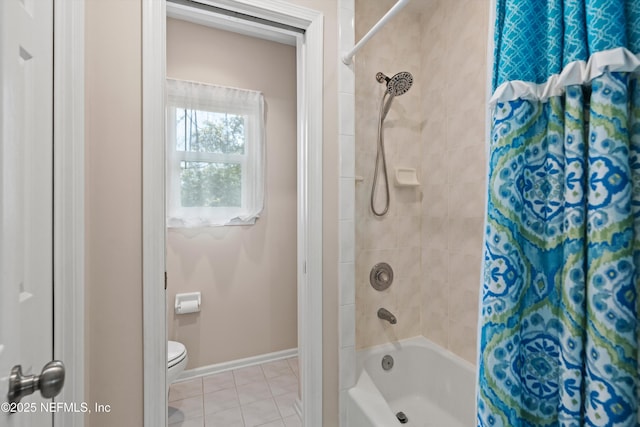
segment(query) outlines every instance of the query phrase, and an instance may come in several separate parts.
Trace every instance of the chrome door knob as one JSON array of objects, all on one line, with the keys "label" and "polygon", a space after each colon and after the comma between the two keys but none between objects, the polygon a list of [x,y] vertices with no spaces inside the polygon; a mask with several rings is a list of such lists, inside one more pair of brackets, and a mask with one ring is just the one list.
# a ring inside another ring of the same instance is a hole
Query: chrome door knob
[{"label": "chrome door knob", "polygon": [[49,362],[44,366],[40,375],[23,375],[21,369],[21,365],[17,365],[12,368],[9,380],[9,390],[7,397],[10,403],[18,403],[22,398],[31,394],[38,390],[40,390],[42,396],[47,399],[55,397],[61,390],[64,384],[65,376],[65,368],[63,362],[58,360],[54,360]]}]

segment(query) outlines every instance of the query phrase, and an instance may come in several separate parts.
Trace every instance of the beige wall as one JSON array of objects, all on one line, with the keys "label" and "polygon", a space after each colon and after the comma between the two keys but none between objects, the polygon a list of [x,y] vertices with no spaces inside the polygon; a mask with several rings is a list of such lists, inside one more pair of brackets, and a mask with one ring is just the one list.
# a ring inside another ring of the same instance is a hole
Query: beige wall
[{"label": "beige wall", "polygon": [[[86,256],[87,310],[87,400],[113,405],[109,415],[90,414],[87,424],[95,427],[120,425],[142,426],[143,402],[142,377],[142,320],[141,105],[141,0],[86,0],[86,78],[86,145],[87,186],[86,190],[87,252]],[[337,4],[335,0],[294,0],[296,4],[321,11],[324,15],[324,52],[323,233],[323,413],[325,426],[338,425],[338,362],[337,317],[338,215],[337,39]]]},{"label": "beige wall", "polygon": [[[191,229],[169,229],[167,236],[168,310],[168,337],[184,343],[189,355],[188,369],[297,347],[296,152],[296,47],[240,35],[174,19],[167,19],[167,77],[262,91],[265,98],[266,116],[266,194],[264,211],[255,225]],[[202,304],[200,313],[176,316],[173,306],[176,292],[202,292]]]},{"label": "beige wall", "polygon": [[[435,0],[411,5],[386,26],[356,57],[356,174],[365,176],[364,183],[356,184],[357,246],[356,270],[357,344],[360,348],[399,338],[421,334],[470,361],[475,363],[477,313],[482,247],[485,181],[485,134],[486,54],[489,0]],[[378,106],[382,88],[374,79],[375,73],[381,71],[389,75],[404,70],[414,73],[414,87],[406,94],[396,99],[386,122],[386,138],[391,176],[395,165],[415,167],[419,170],[420,190],[414,195],[409,190],[392,187],[392,209],[386,218],[379,220],[373,217],[367,204],[373,172]],[[395,2],[391,0],[376,2],[356,0],[356,33],[361,35]],[[400,279],[386,293],[377,293],[368,283],[369,268],[378,261],[391,262]],[[398,315],[398,325],[392,326],[374,317],[378,306],[393,307]]]},{"label": "beige wall", "polygon": [[112,412],[108,414],[93,413],[88,416],[87,425],[93,427],[121,425],[142,426],[143,391],[142,362],[142,307],[141,116],[141,6],[140,0],[86,0],[85,51],[86,200],[86,379],[87,401],[111,405]]}]

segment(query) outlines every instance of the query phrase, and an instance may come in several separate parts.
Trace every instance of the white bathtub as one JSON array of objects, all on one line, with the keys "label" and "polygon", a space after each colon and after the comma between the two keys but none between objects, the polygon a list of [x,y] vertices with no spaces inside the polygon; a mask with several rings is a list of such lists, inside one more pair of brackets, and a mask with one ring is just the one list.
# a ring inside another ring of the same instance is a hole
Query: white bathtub
[{"label": "white bathtub", "polygon": [[[347,427],[390,427],[403,425],[413,427],[469,427],[475,425],[475,368],[468,362],[445,350],[423,337],[417,337],[360,351],[357,355],[357,384],[347,392]],[[382,369],[382,357],[388,354],[394,358],[394,367],[389,372]],[[402,410],[408,419],[407,424],[401,424],[395,415]]]}]

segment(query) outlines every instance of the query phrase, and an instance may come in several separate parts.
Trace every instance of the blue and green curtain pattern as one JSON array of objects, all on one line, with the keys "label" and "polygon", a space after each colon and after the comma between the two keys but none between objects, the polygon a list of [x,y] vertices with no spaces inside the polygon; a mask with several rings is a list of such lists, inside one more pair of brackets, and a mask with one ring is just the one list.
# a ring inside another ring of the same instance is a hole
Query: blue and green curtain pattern
[{"label": "blue and green curtain pattern", "polygon": [[493,81],[494,92],[488,180],[488,202],[480,308],[477,412],[477,427],[616,426],[639,426],[639,376],[640,198],[640,0],[613,0],[585,1],[497,0]]}]

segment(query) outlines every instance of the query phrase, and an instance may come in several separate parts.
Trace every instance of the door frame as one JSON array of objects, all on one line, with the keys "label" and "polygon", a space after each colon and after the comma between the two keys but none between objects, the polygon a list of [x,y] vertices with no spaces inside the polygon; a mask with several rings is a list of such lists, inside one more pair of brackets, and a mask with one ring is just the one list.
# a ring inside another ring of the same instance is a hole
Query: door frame
[{"label": "door frame", "polygon": [[[53,252],[53,294],[54,340],[53,357],[64,362],[66,369],[65,386],[55,400],[61,402],[86,402],[84,382],[85,352],[84,327],[85,263],[84,246],[85,235],[84,220],[84,57],[84,0],[54,0],[54,23],[53,46],[54,50],[53,89],[53,193],[53,233],[54,237]],[[84,414],[62,411],[54,414],[54,426],[84,427]]]},{"label": "door frame", "polygon": [[[300,371],[302,425],[306,427],[322,427],[322,180],[323,106],[323,32],[324,18],[322,13],[280,0],[199,0],[199,2],[242,14],[302,29],[305,33],[297,42],[298,143],[297,164],[298,199],[297,230],[298,348]],[[142,15],[143,177],[143,316],[144,388],[144,427],[164,426],[167,422],[166,368],[166,349],[167,345],[165,271],[165,111],[166,45],[166,0],[143,0]]]}]

